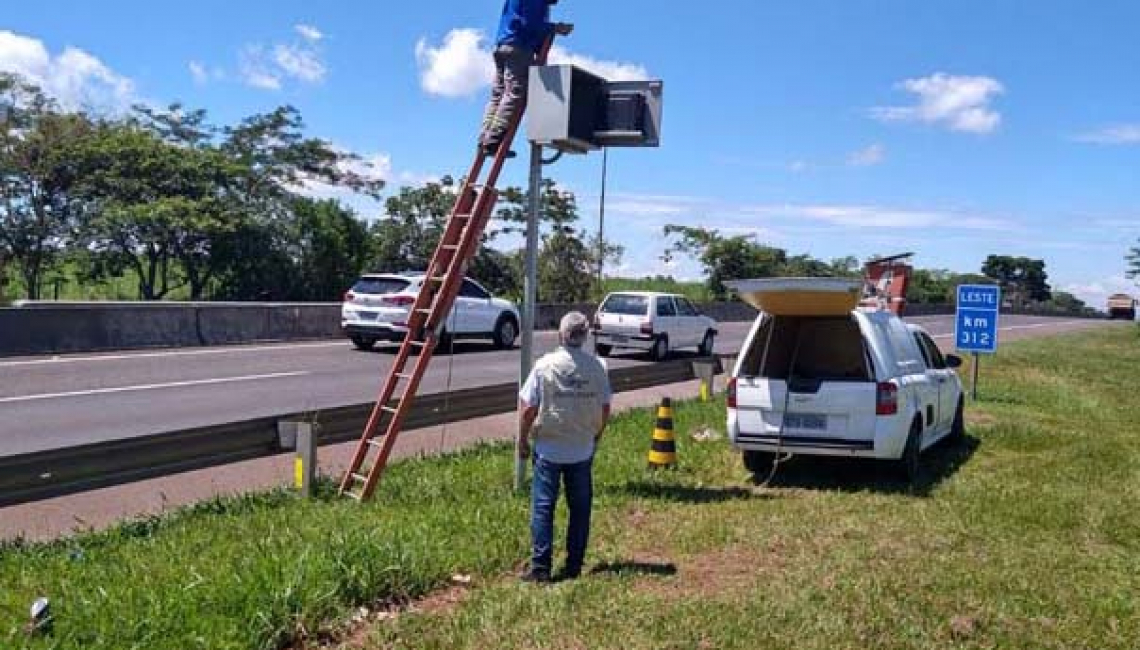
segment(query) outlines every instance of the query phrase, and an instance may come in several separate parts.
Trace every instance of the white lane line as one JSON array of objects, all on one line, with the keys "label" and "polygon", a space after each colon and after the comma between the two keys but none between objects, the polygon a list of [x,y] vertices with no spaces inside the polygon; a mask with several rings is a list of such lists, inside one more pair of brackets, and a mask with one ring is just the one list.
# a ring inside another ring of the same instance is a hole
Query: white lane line
[{"label": "white lane line", "polygon": [[288,372],[234,377],[140,385],[44,394],[0,398],[0,404],[97,395],[171,388],[222,384],[302,376],[312,374],[307,371]]},{"label": "white lane line", "polygon": [[108,361],[186,356],[228,354],[246,352],[258,352],[333,347],[343,347],[350,350],[350,344],[346,341],[279,345],[257,346],[238,346],[218,348],[143,353],[90,356],[80,357],[56,357],[45,359],[0,362],[0,368],[9,367],[59,364],[70,363]]},{"label": "white lane line", "polygon": [[[1018,325],[999,328],[999,331],[1007,331],[1027,329],[1033,329],[1045,327],[1062,326],[1091,322],[1087,320],[1068,320],[1066,321],[1033,324],[1025,325]],[[937,339],[942,338],[954,338],[954,333],[942,334],[934,335],[931,337]]]}]

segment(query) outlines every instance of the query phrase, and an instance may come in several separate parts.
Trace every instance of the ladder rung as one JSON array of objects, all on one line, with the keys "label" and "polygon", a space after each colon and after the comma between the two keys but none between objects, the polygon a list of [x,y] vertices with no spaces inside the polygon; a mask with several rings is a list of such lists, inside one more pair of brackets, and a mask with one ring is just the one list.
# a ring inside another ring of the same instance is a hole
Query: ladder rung
[{"label": "ladder rung", "polygon": [[362,497],[361,494],[354,492],[350,490],[347,490],[342,493],[346,496],[358,501],[362,501]]},{"label": "ladder rung", "polygon": [[460,245],[450,244],[443,244],[439,247],[445,250],[458,250],[460,247]]},{"label": "ladder rung", "polygon": [[395,408],[388,406],[380,406],[381,410],[389,413],[396,414],[399,412],[397,408]]},{"label": "ladder rung", "polygon": [[408,380],[413,378],[413,374],[401,373],[394,373],[397,378],[400,379]]},{"label": "ladder rung", "polygon": [[415,312],[418,313],[431,314],[432,310],[429,308],[419,308],[421,309],[416,309]]},{"label": "ladder rung", "polygon": [[378,448],[383,445],[382,441],[375,438],[371,438],[367,440],[367,444]]},{"label": "ladder rung", "polygon": [[433,276],[429,279],[434,282],[442,283],[447,280],[447,276]]},{"label": "ladder rung", "polygon": [[464,219],[471,219],[473,215],[472,213],[460,213],[458,214],[453,214],[451,218]]},{"label": "ladder rung", "polygon": [[352,473],[351,476],[353,479],[358,481],[365,484],[368,480],[368,476],[356,473]]}]

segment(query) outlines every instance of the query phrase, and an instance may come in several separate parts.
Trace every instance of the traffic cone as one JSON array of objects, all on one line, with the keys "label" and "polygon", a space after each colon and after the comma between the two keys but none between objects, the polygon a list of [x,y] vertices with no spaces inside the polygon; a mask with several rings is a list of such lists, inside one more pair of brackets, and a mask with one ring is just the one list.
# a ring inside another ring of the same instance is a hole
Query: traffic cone
[{"label": "traffic cone", "polygon": [[670,398],[664,397],[658,409],[656,424],[653,434],[652,443],[648,456],[648,464],[651,469],[674,467],[676,463],[676,454],[675,439],[673,429],[673,415]]}]

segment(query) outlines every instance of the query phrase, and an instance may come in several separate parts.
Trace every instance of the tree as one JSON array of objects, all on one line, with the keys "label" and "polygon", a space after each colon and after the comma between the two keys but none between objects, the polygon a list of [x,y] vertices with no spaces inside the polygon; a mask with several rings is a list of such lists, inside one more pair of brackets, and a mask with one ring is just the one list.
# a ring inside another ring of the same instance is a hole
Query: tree
[{"label": "tree", "polygon": [[[93,277],[117,275],[128,267],[137,274],[140,298],[148,300],[160,299],[185,282],[186,273],[179,273],[178,264],[182,260],[187,268],[197,270],[207,265],[191,262],[209,258],[213,236],[226,228],[229,208],[217,189],[225,184],[224,162],[216,151],[182,147],[164,141],[155,134],[129,122],[110,122],[102,125],[77,153],[76,157],[83,171],[80,193],[92,206],[85,230]],[[206,279],[198,273],[193,293],[198,297]]]},{"label": "tree", "polygon": [[385,201],[385,215],[372,225],[370,233],[373,249],[368,265],[369,269],[374,271],[397,272],[412,270],[426,271],[455,203],[457,191],[455,181],[450,177],[446,176],[437,182],[429,182],[420,187],[402,187],[398,193]]},{"label": "tree", "polygon": [[705,228],[675,225],[666,225],[663,230],[666,236],[680,237],[666,253],[667,257],[676,252],[688,254],[698,260],[704,268],[710,293],[719,301],[728,297],[728,290],[724,283],[728,280],[780,276],[786,268],[787,256],[784,250],[759,244],[750,236],[723,237],[718,231]]},{"label": "tree", "polygon": [[89,120],[81,114],[61,114],[51,100],[36,87],[11,74],[0,72],[0,247],[18,270],[29,298],[39,299],[42,278],[57,262],[71,240],[77,220],[84,207],[71,191],[78,179],[72,148],[92,129]]},{"label": "tree", "polygon": [[333,200],[316,201],[305,198],[294,200],[293,209],[299,231],[299,271],[304,280],[303,289],[298,298],[304,300],[332,301],[338,299],[341,292],[351,286],[365,266],[368,254],[368,233],[365,224],[355,217],[354,213]]},{"label": "tree", "polygon": [[1014,301],[1028,300],[1040,302],[1050,300],[1050,287],[1047,282],[1044,260],[1000,255],[989,255],[983,264],[982,274],[998,282]]}]

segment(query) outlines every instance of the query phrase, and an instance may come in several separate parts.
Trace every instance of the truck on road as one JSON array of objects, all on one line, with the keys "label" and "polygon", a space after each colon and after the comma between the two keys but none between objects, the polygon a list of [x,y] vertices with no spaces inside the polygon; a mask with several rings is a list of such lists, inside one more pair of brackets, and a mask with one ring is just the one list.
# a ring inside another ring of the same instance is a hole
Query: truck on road
[{"label": "truck on road", "polygon": [[1122,293],[1110,295],[1107,301],[1107,309],[1110,319],[1114,319],[1135,320],[1137,301],[1131,296]]}]

